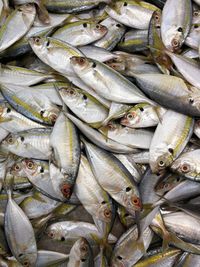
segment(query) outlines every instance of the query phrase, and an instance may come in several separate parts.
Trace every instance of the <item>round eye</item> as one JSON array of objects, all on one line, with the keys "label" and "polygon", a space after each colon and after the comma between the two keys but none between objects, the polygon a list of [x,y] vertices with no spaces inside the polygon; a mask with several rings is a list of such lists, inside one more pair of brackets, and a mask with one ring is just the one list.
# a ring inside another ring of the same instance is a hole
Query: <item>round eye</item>
[{"label": "round eye", "polygon": [[132,197],[132,203],[136,204],[134,205],[139,205],[140,203],[140,199],[138,197],[134,197],[133,199]]},{"label": "round eye", "polygon": [[14,170],[17,171],[19,171],[21,169],[19,164],[15,164],[14,166]]},{"label": "round eye", "polygon": [[159,16],[157,14],[155,17],[156,20],[159,20]]},{"label": "round eye", "polygon": [[127,118],[131,120],[132,119],[134,118],[134,115],[130,113],[128,115],[127,113]]},{"label": "round eye", "polygon": [[178,41],[179,40],[173,39],[171,45],[172,43],[172,47],[176,48],[180,46],[180,42]]},{"label": "round eye", "polygon": [[166,183],[164,186],[164,188],[168,188],[169,184]]},{"label": "round eye", "polygon": [[117,256],[118,261],[119,260],[120,260],[124,259],[120,256]]},{"label": "round eye", "polygon": [[116,27],[120,28],[122,26],[120,24],[116,24]]},{"label": "round eye", "polygon": [[107,218],[111,218],[111,211],[109,209],[105,209],[104,214],[105,217]]},{"label": "round eye", "polygon": [[164,167],[165,165],[164,161],[161,160],[159,163],[160,168],[161,167]]},{"label": "round eye", "polygon": [[193,104],[194,103],[194,99],[190,98],[189,101],[190,104]]},{"label": "round eye", "polygon": [[12,136],[10,136],[7,140],[7,141],[9,144],[13,144],[14,140]]},{"label": "round eye", "polygon": [[177,32],[183,32],[183,28],[181,27],[180,26],[177,30],[179,31]]},{"label": "round eye", "polygon": [[61,191],[64,197],[69,198],[71,195],[71,186],[67,184],[63,184],[61,188]]},{"label": "round eye", "polygon": [[101,27],[100,23],[99,25],[98,23],[96,26],[96,29],[100,29]]},{"label": "round eye", "polygon": [[55,233],[53,232],[51,232],[47,235],[51,238],[54,238],[55,237]]},{"label": "round eye", "polygon": [[172,148],[169,148],[168,150],[172,155],[174,151]]},{"label": "round eye", "polygon": [[26,164],[27,168],[29,169],[33,169],[34,167],[34,163],[32,161],[28,161]]},{"label": "round eye", "polygon": [[29,266],[29,262],[26,260],[25,262],[24,260],[23,266]]},{"label": "round eye", "polygon": [[80,250],[83,252],[87,252],[88,251],[87,247],[83,245],[83,246],[80,247]]},{"label": "round eye", "polygon": [[183,164],[181,167],[181,171],[184,173],[186,173],[190,171],[190,166],[187,164]]},{"label": "round eye", "polygon": [[194,11],[193,14],[193,15],[197,17],[198,15],[199,17],[199,12],[198,11]]},{"label": "round eye", "polygon": [[22,142],[25,140],[23,136],[21,136],[20,139]]},{"label": "round eye", "polygon": [[41,41],[40,37],[35,37],[34,40],[35,44],[38,44],[36,45],[40,44],[40,39]]},{"label": "round eye", "polygon": [[139,108],[141,112],[145,111],[143,110],[145,109],[141,107]]}]

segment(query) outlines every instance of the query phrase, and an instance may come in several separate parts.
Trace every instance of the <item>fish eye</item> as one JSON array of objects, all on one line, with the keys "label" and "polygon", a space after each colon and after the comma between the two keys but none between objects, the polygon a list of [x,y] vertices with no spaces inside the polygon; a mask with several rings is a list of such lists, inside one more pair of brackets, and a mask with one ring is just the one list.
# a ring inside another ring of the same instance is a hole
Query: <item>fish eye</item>
[{"label": "fish eye", "polygon": [[181,27],[180,26],[177,30],[179,31],[177,32],[183,32],[183,28]]},{"label": "fish eye", "polygon": [[67,90],[68,95],[72,95],[71,96],[75,95],[75,90],[72,88],[71,88]]},{"label": "fish eye", "polygon": [[104,214],[105,217],[107,218],[111,218],[111,211],[109,209],[105,209]]},{"label": "fish eye", "polygon": [[84,245],[80,247],[80,250],[83,252],[87,252],[87,250],[88,250],[86,246],[84,246]]},{"label": "fish eye", "polygon": [[171,46],[177,48],[180,44],[178,40],[177,39],[173,39],[171,44],[173,45]]},{"label": "fish eye", "polygon": [[165,166],[164,160],[163,162],[162,159],[159,163],[160,168],[161,167]]},{"label": "fish eye", "polygon": [[193,14],[193,15],[197,17],[198,15],[199,17],[199,12],[198,11],[194,11]]},{"label": "fish eye", "polygon": [[130,113],[127,115],[128,120],[129,119],[133,119],[134,116]]},{"label": "fish eye", "polygon": [[19,164],[15,164],[14,167],[14,168],[15,171],[19,171],[20,169],[20,165]]},{"label": "fish eye", "polygon": [[131,187],[127,187],[126,189],[126,193],[127,192],[131,191]]},{"label": "fish eye", "polygon": [[101,27],[100,23],[99,25],[98,23],[96,26],[96,29],[100,29]]},{"label": "fish eye", "polygon": [[69,198],[71,194],[71,186],[67,184],[63,184],[61,188],[61,191],[64,197]]},{"label": "fish eye", "polygon": [[174,151],[172,148],[169,148],[168,150],[172,155]]},{"label": "fish eye", "polygon": [[50,231],[48,235],[50,238],[54,238],[55,237],[55,233],[51,231],[51,233]]},{"label": "fish eye", "polygon": [[122,260],[123,259],[119,254],[117,257],[118,260]]},{"label": "fish eye", "polygon": [[181,171],[184,173],[185,173],[189,172],[190,168],[191,167],[187,164],[183,164],[181,167]]},{"label": "fish eye", "polygon": [[120,28],[122,26],[120,24],[116,24],[116,27]]},{"label": "fish eye", "polygon": [[145,111],[143,110],[145,109],[141,107],[139,108],[141,112]]},{"label": "fish eye", "polygon": [[26,139],[22,136],[21,135],[20,139],[22,142]]},{"label": "fish eye", "polygon": [[83,23],[83,27],[86,28],[87,27],[87,23]]},{"label": "fish eye", "polygon": [[132,201],[134,204],[138,205],[140,203],[140,199],[138,197],[134,197]]},{"label": "fish eye", "polygon": [[23,266],[29,266],[29,262],[26,260],[25,262],[24,260]]},{"label": "fish eye", "polygon": [[40,37],[36,37],[35,36],[34,41],[37,45],[40,44],[40,39],[41,41]]},{"label": "fish eye", "polygon": [[7,141],[9,144],[13,144],[14,142],[14,140],[12,136],[10,136],[7,140]]},{"label": "fish eye", "polygon": [[28,161],[26,164],[28,169],[33,169],[34,167],[34,163],[32,161]]}]

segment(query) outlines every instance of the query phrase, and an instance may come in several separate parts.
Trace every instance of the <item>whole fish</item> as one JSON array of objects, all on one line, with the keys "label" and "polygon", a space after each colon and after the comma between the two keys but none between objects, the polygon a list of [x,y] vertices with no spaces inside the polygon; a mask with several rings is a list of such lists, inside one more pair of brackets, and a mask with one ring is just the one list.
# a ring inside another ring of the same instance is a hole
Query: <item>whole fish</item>
[{"label": "whole fish", "polygon": [[[171,165],[174,160],[178,157],[185,147],[191,136],[193,132],[193,128],[194,122],[192,118],[170,110],[169,110],[164,114],[162,122],[159,123],[157,127],[151,143],[150,150],[150,166],[153,172],[156,173],[162,170]],[[173,117],[173,123],[171,118]]]},{"label": "whole fish", "polygon": [[90,162],[92,170],[98,182],[102,187],[106,191],[110,194],[112,198],[127,209],[131,214],[137,211],[141,210],[142,206],[138,189],[130,173],[118,159],[111,154],[85,141],[84,143],[89,162]]},{"label": "whole fish", "polygon": [[10,188],[8,188],[8,201],[5,213],[5,232],[7,241],[12,253],[19,262],[24,266],[35,266],[37,258],[37,247],[33,228],[29,220],[26,215],[22,210],[16,203],[12,198],[12,193]]},{"label": "whole fish", "polygon": [[76,22],[73,22],[65,25],[58,29],[53,33],[52,37],[66,42],[74,46],[81,46],[89,44],[94,42],[102,38],[107,32],[107,28],[103,25],[98,23],[94,23],[89,21],[80,21]]}]

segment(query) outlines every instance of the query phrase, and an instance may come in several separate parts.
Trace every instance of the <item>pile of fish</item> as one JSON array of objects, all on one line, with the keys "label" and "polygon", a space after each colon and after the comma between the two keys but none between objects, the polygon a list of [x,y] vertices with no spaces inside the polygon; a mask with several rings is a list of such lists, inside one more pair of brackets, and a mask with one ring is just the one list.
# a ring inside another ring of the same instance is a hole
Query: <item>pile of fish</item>
[{"label": "pile of fish", "polygon": [[0,0],[0,267],[162,267],[200,267],[200,138],[200,45],[200,0],[193,0],[43,0]]}]

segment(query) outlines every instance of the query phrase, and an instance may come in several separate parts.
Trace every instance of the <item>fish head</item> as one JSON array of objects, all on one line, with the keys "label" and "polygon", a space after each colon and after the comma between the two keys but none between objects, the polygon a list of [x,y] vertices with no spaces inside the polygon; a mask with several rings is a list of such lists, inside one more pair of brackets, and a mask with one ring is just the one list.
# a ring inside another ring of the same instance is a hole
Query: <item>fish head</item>
[{"label": "fish head", "polygon": [[90,27],[91,33],[100,38],[104,36],[108,31],[107,27],[98,23],[96,24],[90,24]]},{"label": "fish head", "polygon": [[51,107],[48,109],[42,110],[40,113],[40,114],[44,120],[45,121],[46,121],[51,124],[54,124],[55,122],[58,117],[60,111],[59,108],[55,107]]},{"label": "fish head", "polygon": [[36,256],[34,252],[33,254],[29,254],[25,255],[26,254],[20,254],[17,259],[18,259],[18,261],[23,265],[21,266],[28,267],[34,266],[34,263],[35,265],[37,254]]},{"label": "fish head", "polygon": [[111,222],[112,218],[112,209],[111,204],[104,200],[103,200],[97,210],[98,218],[99,218],[103,221],[109,223]]},{"label": "fish head", "polygon": [[9,134],[2,142],[2,145],[8,148],[9,149],[16,148],[20,145],[20,141],[18,135],[12,134],[13,133]]},{"label": "fish head", "polygon": [[170,166],[173,161],[173,155],[172,157],[173,152],[172,149],[168,148],[170,149],[166,151],[166,149],[162,150],[162,149],[155,151],[150,155],[150,166],[153,173],[159,173],[163,171],[169,166]]},{"label": "fish head", "polygon": [[166,32],[165,37],[163,41],[167,49],[172,52],[176,52],[179,51],[184,41],[183,30],[181,27],[172,27]]},{"label": "fish head", "polygon": [[144,108],[140,107],[142,108],[135,107],[133,108],[126,114],[124,116],[121,120],[120,123],[125,126],[132,126],[136,125],[141,121],[144,109]]},{"label": "fish head", "polygon": [[130,185],[125,188],[124,189],[122,193],[121,191],[122,196],[122,200],[125,205],[124,205],[127,210],[130,214],[135,215],[135,211],[140,211],[142,208],[142,203],[139,194],[134,188],[134,186]]},{"label": "fish head", "polygon": [[76,100],[80,95],[79,90],[75,87],[72,85],[68,86],[70,87],[61,87],[59,90],[59,92],[63,98],[67,99],[67,101],[74,100]]},{"label": "fish head", "polygon": [[111,261],[111,266],[109,267],[126,267],[130,266],[127,262],[125,256],[119,253],[113,253],[113,255]]},{"label": "fish head", "polygon": [[35,160],[27,159],[23,159],[22,161],[22,165],[25,172],[26,173],[28,173],[26,174],[32,176],[36,176],[40,173],[44,172],[44,168],[37,162]]},{"label": "fish head", "polygon": [[188,158],[186,157],[181,157],[177,159],[172,163],[171,167],[170,167],[172,171],[179,173],[183,175],[188,175],[193,173],[193,175],[196,171],[196,166],[195,162],[194,162]]},{"label": "fish head", "polygon": [[72,254],[73,256],[77,261],[86,262],[89,256],[89,250],[90,250],[88,241],[84,238],[82,237],[78,239],[73,246],[70,252],[71,256]]},{"label": "fish head", "polygon": [[64,241],[65,240],[65,236],[63,231],[64,231],[62,227],[62,224],[60,223],[54,223],[56,224],[52,224],[46,228],[48,229],[45,230],[45,232],[48,236],[50,238],[56,240]]},{"label": "fish head", "polygon": [[23,171],[23,166],[21,161],[17,161],[19,162],[15,162],[12,166],[10,171],[11,173],[12,174],[16,176],[21,177],[26,176],[24,170]]},{"label": "fish head", "polygon": [[74,56],[70,58],[70,62],[74,70],[79,73],[79,72],[83,73],[84,71],[84,73],[90,70],[90,69],[95,67],[96,65],[95,61],[91,59],[89,59],[85,57],[82,57]]},{"label": "fish head", "polygon": [[40,54],[44,53],[44,51],[47,52],[47,47],[49,47],[49,43],[50,43],[49,39],[40,37],[39,36],[35,36],[30,38],[29,39],[29,43],[34,52],[37,54],[39,53]]}]

